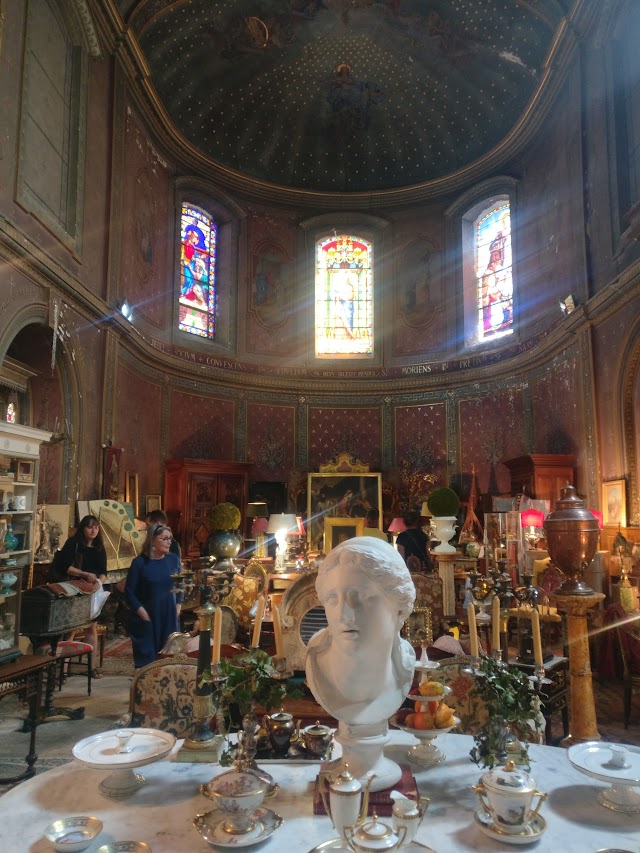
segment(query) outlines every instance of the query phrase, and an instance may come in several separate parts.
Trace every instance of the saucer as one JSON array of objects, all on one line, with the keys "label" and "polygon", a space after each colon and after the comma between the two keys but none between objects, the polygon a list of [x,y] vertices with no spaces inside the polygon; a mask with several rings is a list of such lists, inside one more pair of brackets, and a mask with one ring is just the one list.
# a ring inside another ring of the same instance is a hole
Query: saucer
[{"label": "saucer", "polygon": [[496,827],[489,813],[482,809],[478,809],[474,815],[477,824],[483,833],[494,840],[509,844],[524,845],[538,841],[545,831],[547,827],[545,819],[539,814],[534,817],[527,825],[523,831],[517,834],[509,834]]},{"label": "saucer", "polygon": [[[338,853],[352,853],[351,849],[346,844],[346,842],[338,838],[336,838],[321,843],[308,852],[311,853]],[[402,853],[437,853],[432,848],[415,841],[401,846]]]},{"label": "saucer", "polygon": [[272,834],[283,823],[283,818],[268,808],[260,807],[252,814],[257,824],[250,832],[235,834],[226,831],[223,824],[228,820],[228,815],[216,810],[197,816],[192,822],[203,839],[213,847],[244,847],[259,843]]}]

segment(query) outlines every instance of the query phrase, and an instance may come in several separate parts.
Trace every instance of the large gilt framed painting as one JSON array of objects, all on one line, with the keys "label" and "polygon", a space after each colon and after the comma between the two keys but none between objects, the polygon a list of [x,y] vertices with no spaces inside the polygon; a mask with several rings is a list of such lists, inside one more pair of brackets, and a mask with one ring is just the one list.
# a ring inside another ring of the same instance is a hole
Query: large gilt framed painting
[{"label": "large gilt framed painting", "polygon": [[369,509],[376,509],[380,514],[380,525],[382,521],[382,477],[380,473],[313,473],[308,475],[307,492],[307,538],[311,549],[322,549],[326,518],[347,519],[363,519],[363,524]]}]

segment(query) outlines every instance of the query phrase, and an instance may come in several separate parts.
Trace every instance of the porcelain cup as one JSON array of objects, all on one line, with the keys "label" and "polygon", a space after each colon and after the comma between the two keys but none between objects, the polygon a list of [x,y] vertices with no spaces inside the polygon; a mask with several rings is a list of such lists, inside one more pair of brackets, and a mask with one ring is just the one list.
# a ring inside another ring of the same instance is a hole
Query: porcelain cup
[{"label": "porcelain cup", "polygon": [[131,752],[133,748],[129,747],[129,743],[134,733],[132,730],[123,729],[121,730],[117,730],[114,734],[118,742],[117,753],[119,754]]},{"label": "porcelain cup", "polygon": [[255,821],[253,815],[262,803],[268,787],[265,781],[249,770],[229,770],[212,779],[207,785],[207,795],[216,802],[217,808],[225,814],[224,829],[231,834],[241,834],[249,832],[255,827]]},{"label": "porcelain cup", "polygon": [[[483,775],[481,784],[474,788],[484,808],[490,815],[496,828],[505,834],[520,835],[536,815],[547,794],[537,790],[534,780],[525,771],[518,768],[512,760],[508,760],[503,768],[497,767]],[[533,805],[534,797],[539,797],[534,809]]]},{"label": "porcelain cup", "polygon": [[629,766],[627,758],[628,756],[628,752],[626,748],[618,745],[609,745],[610,755],[608,763],[609,767],[616,769],[623,769]]}]

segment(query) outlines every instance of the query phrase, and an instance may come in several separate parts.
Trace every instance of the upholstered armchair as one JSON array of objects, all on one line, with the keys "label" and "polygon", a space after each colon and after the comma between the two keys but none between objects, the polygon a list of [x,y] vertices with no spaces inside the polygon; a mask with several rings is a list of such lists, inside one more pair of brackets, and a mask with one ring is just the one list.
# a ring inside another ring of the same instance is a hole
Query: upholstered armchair
[{"label": "upholstered armchair", "polygon": [[136,671],[130,690],[129,719],[125,724],[134,727],[147,727],[169,732],[179,738],[185,736],[192,721],[194,688],[196,682],[197,660],[184,657],[177,657],[155,661]]}]

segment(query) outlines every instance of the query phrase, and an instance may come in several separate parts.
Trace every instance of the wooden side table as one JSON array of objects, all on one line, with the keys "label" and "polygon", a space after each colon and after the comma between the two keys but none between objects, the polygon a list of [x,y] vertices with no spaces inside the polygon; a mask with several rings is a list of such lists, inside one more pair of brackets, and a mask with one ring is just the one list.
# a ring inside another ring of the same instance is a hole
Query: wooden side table
[{"label": "wooden side table", "polygon": [[23,773],[11,778],[0,778],[0,784],[13,784],[32,777],[35,773],[34,765],[37,759],[36,746],[36,731],[40,718],[40,709],[42,698],[44,676],[51,672],[55,680],[56,659],[47,656],[23,655],[13,662],[0,666],[0,700],[6,696],[23,691],[29,704],[29,715],[25,721],[23,731],[30,731],[31,735],[28,753],[26,757],[27,768]]}]

